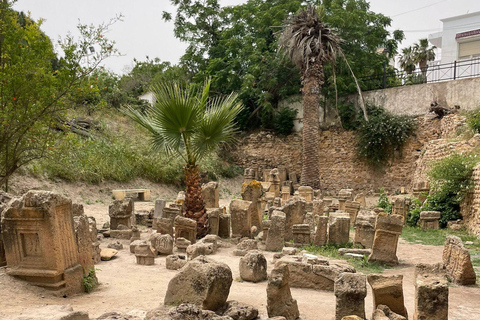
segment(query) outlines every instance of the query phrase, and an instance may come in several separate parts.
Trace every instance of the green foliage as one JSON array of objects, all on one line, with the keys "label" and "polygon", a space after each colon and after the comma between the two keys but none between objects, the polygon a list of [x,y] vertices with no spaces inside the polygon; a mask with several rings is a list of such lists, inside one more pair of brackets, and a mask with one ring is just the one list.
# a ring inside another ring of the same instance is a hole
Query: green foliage
[{"label": "green foliage", "polygon": [[450,235],[454,235],[460,237],[463,242],[470,241],[474,244],[466,246],[469,249],[480,249],[480,239],[474,235],[469,233],[465,230],[461,231],[457,231],[446,229],[433,230],[431,229],[423,230],[419,228],[410,226],[405,226],[402,231],[400,237],[409,242],[414,243],[421,243],[427,245],[443,246],[445,242],[446,236]]},{"label": "green foliage", "polygon": [[392,211],[392,204],[389,200],[388,196],[385,191],[384,188],[381,188],[380,191],[379,199],[376,207],[383,208],[386,213],[391,213]]},{"label": "green foliage", "polygon": [[276,114],[274,119],[275,127],[276,132],[285,136],[291,134],[293,130],[294,126],[294,121],[297,115],[298,112],[299,111],[288,107],[284,107],[279,110],[278,114]]},{"label": "green foliage", "polygon": [[82,284],[86,293],[89,293],[93,291],[98,285],[99,284],[97,276],[94,268],[91,268],[88,274],[84,276],[82,280]]},{"label": "green foliage", "polygon": [[475,155],[453,154],[434,163],[428,173],[432,186],[432,190],[424,205],[424,210],[433,210],[441,212],[440,226],[445,227],[449,220],[455,220],[461,218],[460,211],[460,204],[463,200],[468,192],[472,189],[473,185],[471,178],[473,169],[480,159]]},{"label": "green foliage", "polygon": [[418,198],[412,197],[411,199],[411,203],[407,217],[407,225],[408,225],[413,227],[417,225],[418,221],[420,218],[420,212],[424,210],[422,210],[423,203]]},{"label": "green foliage", "polygon": [[358,111],[352,103],[340,103],[339,102],[338,107],[339,114],[343,128],[347,130],[356,130],[361,125],[361,121],[359,117]]},{"label": "green foliage", "polygon": [[369,105],[367,109],[369,117],[369,122],[363,121],[358,130],[358,137],[357,148],[359,156],[371,164],[377,166],[384,164],[393,157],[395,151],[401,151],[403,145],[414,132],[416,127],[414,119],[408,116],[404,116],[394,115],[390,113],[383,108]]},{"label": "green foliage", "polygon": [[480,109],[477,109],[472,111],[467,114],[467,120],[468,126],[472,129],[474,133],[480,133]]}]

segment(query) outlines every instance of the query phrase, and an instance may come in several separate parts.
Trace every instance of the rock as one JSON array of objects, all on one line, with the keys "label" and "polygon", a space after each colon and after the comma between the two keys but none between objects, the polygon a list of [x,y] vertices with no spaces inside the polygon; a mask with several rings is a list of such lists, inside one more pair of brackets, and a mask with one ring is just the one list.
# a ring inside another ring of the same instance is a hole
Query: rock
[{"label": "rock", "polygon": [[109,312],[107,313],[106,313],[97,318],[96,320],[142,320],[142,319],[136,316],[129,315],[117,312]]},{"label": "rock", "polygon": [[296,320],[299,316],[297,301],[292,298],[289,283],[289,274],[290,276],[289,267],[285,264],[275,266],[270,275],[267,287],[267,312],[269,317],[282,316],[287,320]]},{"label": "rock", "polygon": [[267,261],[264,256],[264,255],[257,251],[251,251],[241,258],[239,264],[240,276],[243,280],[256,283],[267,279]]},{"label": "rock", "polygon": [[187,262],[187,257],[184,255],[174,254],[166,257],[166,269],[173,270],[177,270],[182,268]]},{"label": "rock", "polygon": [[112,259],[116,254],[117,256],[118,251],[114,249],[107,248],[103,248],[105,249],[102,249],[100,254],[101,256],[101,260],[104,261],[108,261]]},{"label": "rock", "polygon": [[234,199],[230,204],[231,225],[232,233],[232,237],[250,237],[252,224],[251,217],[257,214],[257,209],[255,205],[252,201],[248,201],[236,199]]},{"label": "rock", "polygon": [[365,319],[365,298],[367,294],[366,281],[366,275],[354,273],[341,273],[335,280],[334,290],[336,298],[336,306],[335,319],[339,320],[348,315],[355,315]]},{"label": "rock", "polygon": [[328,236],[328,243],[336,245],[343,245],[349,242],[350,220],[348,213],[340,212],[334,212],[329,215]]},{"label": "rock", "polygon": [[217,262],[204,256],[200,256],[188,262],[180,271],[177,275],[170,280],[164,301],[164,305],[178,305],[184,303],[192,303],[205,309],[215,311],[223,306],[227,300],[231,284],[233,280],[230,268],[224,263]]},{"label": "rock", "polygon": [[109,248],[117,250],[117,251],[123,249],[123,244],[118,241],[116,241],[109,243],[107,246],[107,248]]},{"label": "rock", "polygon": [[448,292],[449,294],[448,284],[446,278],[446,271],[443,264],[440,263],[435,265],[431,265],[417,264],[415,270],[415,310],[414,319],[429,320],[448,320]]},{"label": "rock", "polygon": [[173,308],[165,306],[161,306],[148,312],[146,315],[145,320],[234,320],[230,317],[226,316],[220,316],[211,311],[207,310],[203,310],[197,306],[193,304],[185,303]]},{"label": "rock", "polygon": [[446,268],[448,278],[455,283],[462,285],[472,285],[476,283],[476,275],[471,260],[470,254],[463,244],[461,238],[454,236],[447,236],[445,243],[443,254],[443,262]]},{"label": "rock", "polygon": [[380,305],[386,305],[394,312],[408,318],[407,311],[404,304],[404,299],[402,283],[403,281],[403,275],[395,275],[387,276],[375,274],[371,274],[366,277],[372,289],[374,309],[375,309]]},{"label": "rock", "polygon": [[238,245],[237,243],[237,247],[233,252],[235,256],[242,256],[246,255],[249,250],[254,250],[258,249],[258,244],[256,240],[250,239],[244,239],[246,240],[242,240]]},{"label": "rock", "polygon": [[364,320],[364,318],[359,317],[355,315],[349,315],[351,316],[346,316],[341,319],[342,320]]},{"label": "rock", "polygon": [[[285,214],[281,211],[275,210],[272,214],[270,227],[268,233],[265,244],[266,244],[266,251],[277,251],[281,250],[284,246],[284,237],[286,222],[286,218]],[[293,238],[293,233],[292,236]]]},{"label": "rock", "polygon": [[295,255],[297,252],[297,248],[293,247],[286,247],[282,248],[282,254],[287,255]]},{"label": "rock", "polygon": [[137,246],[136,245],[135,251],[136,263],[140,265],[146,265],[151,266],[149,265],[154,265],[155,261],[155,257],[156,255],[153,248],[150,245],[146,244],[141,244]]},{"label": "rock", "polygon": [[378,305],[377,308],[377,310],[382,311],[385,316],[390,320],[408,320],[407,318],[400,315],[392,311],[391,311],[389,307],[385,305]]},{"label": "rock", "polygon": [[150,240],[152,246],[158,254],[163,255],[168,255],[172,254],[173,250],[174,241],[173,237],[169,234],[160,234],[156,233],[151,235],[149,240]]},{"label": "rock", "polygon": [[375,227],[375,235],[372,249],[372,253],[369,257],[368,261],[375,261],[393,266],[398,264],[398,259],[396,255],[399,235],[401,234],[403,228],[404,220],[402,216],[393,214],[389,214],[381,212],[377,216]]},{"label": "rock", "polygon": [[235,320],[252,320],[258,318],[258,309],[250,305],[242,303],[235,301],[227,301],[225,306],[220,312],[223,316],[227,316]]},{"label": "rock", "polygon": [[22,314],[17,316],[9,316],[7,320],[90,320],[89,316],[87,312],[78,311],[74,311],[70,305],[45,305],[45,306],[31,308],[30,306],[27,310],[22,311]]},{"label": "rock", "polygon": [[286,217],[285,226],[285,232],[284,241],[288,241],[293,240],[293,224],[303,224],[305,217],[307,211],[306,210],[307,203],[305,199],[298,196],[294,196],[294,197],[286,201],[284,205],[280,210],[285,213],[285,219]]},{"label": "rock", "polygon": [[199,242],[194,244],[187,247],[186,252],[190,260],[191,260],[199,256],[209,255],[214,253],[215,252],[214,248],[214,244],[210,243],[207,243]]},{"label": "rock", "polygon": [[135,253],[135,250],[137,246],[146,244],[148,243],[144,240],[134,240],[134,241],[130,243],[130,248],[129,246],[130,252],[131,253]]},{"label": "rock", "polygon": [[202,195],[204,200],[205,206],[205,208],[218,208],[219,206],[219,193],[218,182],[215,182],[211,181],[206,184],[202,185]]}]

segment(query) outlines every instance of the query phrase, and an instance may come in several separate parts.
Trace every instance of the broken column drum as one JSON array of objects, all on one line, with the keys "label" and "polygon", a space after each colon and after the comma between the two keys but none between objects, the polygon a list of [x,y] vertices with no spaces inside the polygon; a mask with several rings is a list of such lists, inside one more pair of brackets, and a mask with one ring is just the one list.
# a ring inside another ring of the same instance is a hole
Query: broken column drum
[{"label": "broken column drum", "polygon": [[142,265],[154,265],[155,255],[155,254],[151,247],[147,244],[138,244],[140,245],[136,246],[135,251],[136,263]]},{"label": "broken column drum", "polygon": [[398,238],[402,231],[404,221],[402,216],[384,213],[385,212],[381,212],[377,215],[375,229],[375,236],[372,248],[372,252],[367,261],[375,261],[389,265],[398,265],[398,260],[396,254],[398,243]]},{"label": "broken column drum", "polygon": [[196,234],[197,236],[196,228],[197,224],[195,220],[191,219],[185,217],[177,216],[174,221],[175,231],[175,239],[182,237],[190,241],[192,244],[196,242]]},{"label": "broken column drum", "polygon": [[30,191],[21,198],[11,202],[4,212],[2,223],[2,231],[7,262],[7,273],[52,290],[58,290],[65,289],[71,292],[80,292],[82,279],[84,274],[83,268],[79,263],[78,251],[74,232],[71,200],[54,193],[42,191]]}]

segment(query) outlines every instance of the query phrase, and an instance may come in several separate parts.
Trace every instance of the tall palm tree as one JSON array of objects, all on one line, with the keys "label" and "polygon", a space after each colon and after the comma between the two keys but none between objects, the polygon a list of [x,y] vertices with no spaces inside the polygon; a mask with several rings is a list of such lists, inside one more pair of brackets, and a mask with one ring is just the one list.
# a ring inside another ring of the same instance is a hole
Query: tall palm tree
[{"label": "tall palm tree", "polygon": [[428,39],[424,38],[419,40],[419,42],[414,44],[413,49],[413,53],[415,62],[418,63],[422,73],[424,81],[426,81],[426,75],[428,67],[428,61],[433,61],[435,58],[435,51],[436,47],[434,46],[429,47]]},{"label": "tall palm tree", "polygon": [[296,66],[301,70],[302,93],[303,97],[303,138],[302,142],[303,150],[303,157],[301,179],[301,184],[316,188],[320,188],[319,155],[319,103],[321,95],[321,88],[324,83],[324,63],[329,62],[334,63],[339,52],[341,39],[322,21],[314,6],[310,5],[286,20],[285,26],[279,39],[279,49],[285,52]]},{"label": "tall palm tree", "polygon": [[402,69],[409,75],[411,75],[416,68],[416,61],[414,51],[412,47],[409,47],[402,49],[402,54],[400,57],[399,62]]},{"label": "tall palm tree", "polygon": [[126,108],[125,113],[135,121],[148,130],[152,141],[152,147],[157,150],[181,157],[186,163],[185,169],[186,185],[185,204],[186,208],[185,217],[197,220],[197,237],[203,237],[208,231],[207,218],[202,193],[199,175],[198,162],[208,154],[217,150],[220,146],[229,144],[235,141],[235,119],[244,107],[237,100],[237,94],[232,94],[225,97],[209,98],[210,80],[207,80],[200,91],[191,86],[186,88],[176,83],[160,83],[153,89],[157,101],[143,112],[138,111],[130,107]]}]

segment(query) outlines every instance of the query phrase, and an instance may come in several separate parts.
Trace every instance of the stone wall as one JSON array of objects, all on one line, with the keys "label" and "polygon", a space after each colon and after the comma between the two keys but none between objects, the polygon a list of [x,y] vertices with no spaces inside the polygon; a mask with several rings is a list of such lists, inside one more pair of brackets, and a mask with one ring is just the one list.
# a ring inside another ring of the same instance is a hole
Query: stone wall
[{"label": "stone wall", "polygon": [[480,164],[475,167],[473,174],[474,189],[468,200],[469,200],[469,205],[463,206],[461,211],[466,227],[471,231],[480,237]]}]

